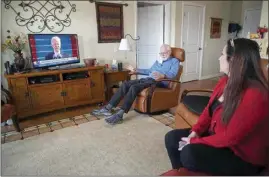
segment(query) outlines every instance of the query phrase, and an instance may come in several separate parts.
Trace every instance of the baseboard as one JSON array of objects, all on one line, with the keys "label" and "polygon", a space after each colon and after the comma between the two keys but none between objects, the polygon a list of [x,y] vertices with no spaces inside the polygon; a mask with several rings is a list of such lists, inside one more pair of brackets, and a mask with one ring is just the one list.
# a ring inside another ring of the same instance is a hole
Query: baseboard
[{"label": "baseboard", "polygon": [[219,73],[215,74],[204,76],[201,77],[200,80],[208,79],[216,77],[219,77],[223,75],[223,73]]}]

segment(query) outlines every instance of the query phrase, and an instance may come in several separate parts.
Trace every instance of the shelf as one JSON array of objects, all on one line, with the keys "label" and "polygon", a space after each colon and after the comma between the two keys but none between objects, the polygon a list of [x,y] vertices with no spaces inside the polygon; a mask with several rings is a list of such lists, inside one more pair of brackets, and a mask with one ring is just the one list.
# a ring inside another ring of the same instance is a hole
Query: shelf
[{"label": "shelf", "polygon": [[36,76],[26,78],[28,79],[28,84],[31,85],[38,85],[36,84],[41,85],[48,84],[58,82],[60,81],[60,75],[58,74],[55,74],[53,75]]},{"label": "shelf", "polygon": [[91,76],[90,75],[88,71],[80,71],[78,72],[79,71],[75,72],[63,73],[62,74],[63,81],[70,81],[74,80],[87,79]]},{"label": "shelf", "polygon": [[38,87],[46,85],[50,85],[61,84],[62,82],[61,81],[57,81],[57,82],[46,83],[36,84],[29,84],[28,87]]},{"label": "shelf", "polygon": [[62,81],[62,83],[69,83],[83,81],[88,80],[90,83],[90,78],[79,78],[81,79],[67,80]]}]

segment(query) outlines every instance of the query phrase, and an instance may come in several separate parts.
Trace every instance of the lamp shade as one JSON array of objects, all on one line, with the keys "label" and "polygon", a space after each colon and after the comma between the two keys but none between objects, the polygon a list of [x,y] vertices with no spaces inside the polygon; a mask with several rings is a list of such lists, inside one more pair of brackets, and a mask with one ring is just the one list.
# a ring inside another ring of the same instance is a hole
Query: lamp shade
[{"label": "lamp shade", "polygon": [[119,50],[124,51],[130,51],[131,50],[128,40],[126,38],[122,38],[119,46]]}]

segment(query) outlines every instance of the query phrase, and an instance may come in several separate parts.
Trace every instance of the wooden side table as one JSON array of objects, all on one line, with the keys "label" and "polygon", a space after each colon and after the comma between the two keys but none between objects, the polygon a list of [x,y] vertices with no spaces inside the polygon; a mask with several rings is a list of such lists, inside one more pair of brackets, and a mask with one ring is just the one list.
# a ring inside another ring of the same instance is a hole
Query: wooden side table
[{"label": "wooden side table", "polygon": [[112,86],[114,85],[118,85],[120,81],[121,82],[126,81],[126,80],[130,80],[129,70],[115,71],[110,70],[105,72],[105,77],[106,93],[106,101],[109,101],[111,98],[113,94],[112,91]]}]

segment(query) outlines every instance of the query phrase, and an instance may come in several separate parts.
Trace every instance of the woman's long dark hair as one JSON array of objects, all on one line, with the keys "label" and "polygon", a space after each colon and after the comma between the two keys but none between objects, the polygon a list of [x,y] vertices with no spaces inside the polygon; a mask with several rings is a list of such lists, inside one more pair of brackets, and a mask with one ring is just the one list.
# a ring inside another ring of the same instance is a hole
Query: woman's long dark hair
[{"label": "woman's long dark hair", "polygon": [[243,38],[239,38],[234,40],[229,40],[227,43],[227,60],[229,64],[229,78],[227,82],[226,86],[224,90],[224,96],[222,121],[224,124],[228,124],[233,114],[240,102],[242,93],[249,85],[249,83],[257,82],[268,91],[268,85],[262,71],[260,63],[261,58],[259,51],[259,45],[255,41],[248,39]]}]

